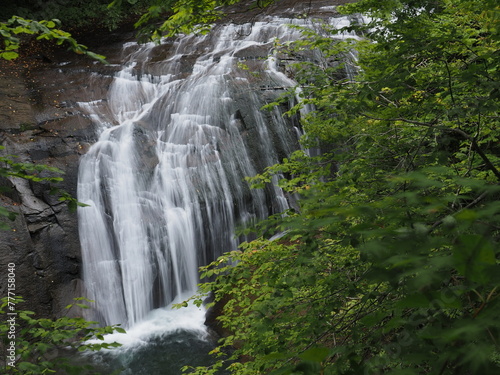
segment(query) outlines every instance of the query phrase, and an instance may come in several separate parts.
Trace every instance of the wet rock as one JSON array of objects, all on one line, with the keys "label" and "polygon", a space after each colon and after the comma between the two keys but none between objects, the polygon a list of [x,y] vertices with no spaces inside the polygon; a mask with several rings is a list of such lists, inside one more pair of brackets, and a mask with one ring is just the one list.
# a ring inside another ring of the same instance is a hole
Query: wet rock
[{"label": "wet rock", "polygon": [[[0,296],[6,296],[7,264],[14,264],[16,277],[16,295],[24,297],[25,301],[20,308],[32,310],[41,316],[59,316],[66,305],[72,302],[72,298],[78,296],[81,258],[76,213],[70,212],[66,204],[59,200],[59,195],[50,195],[51,187],[58,187],[75,196],[78,170],[79,157],[95,139],[95,128],[84,109],[80,108],[78,102],[94,100],[104,100],[115,67],[102,66],[97,73],[91,69],[95,67],[94,62],[87,58],[55,49],[49,59],[35,59],[25,56],[14,62],[0,61],[0,142],[5,149],[0,151],[1,156],[16,155],[15,162],[43,164],[61,170],[64,181],[56,185],[42,181],[30,181],[18,178],[2,179],[0,183],[5,189],[0,190],[0,205],[17,214],[14,221],[2,219],[11,228],[0,232]],[[59,176],[56,172],[37,172],[37,177]]]}]

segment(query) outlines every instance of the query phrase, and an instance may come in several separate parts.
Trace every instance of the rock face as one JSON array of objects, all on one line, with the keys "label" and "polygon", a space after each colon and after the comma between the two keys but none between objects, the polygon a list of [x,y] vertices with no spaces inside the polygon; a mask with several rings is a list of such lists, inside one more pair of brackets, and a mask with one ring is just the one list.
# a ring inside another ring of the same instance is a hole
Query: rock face
[{"label": "rock face", "polygon": [[[0,155],[17,155],[17,160],[56,167],[64,172],[64,181],[57,186],[76,197],[76,191],[79,159],[96,139],[95,123],[77,102],[101,101],[105,103],[112,75],[119,67],[123,42],[133,39],[133,31],[121,30],[113,34],[97,34],[88,40],[78,39],[93,51],[105,55],[110,64],[105,66],[88,58],[38,43],[27,49],[26,54],[14,62],[0,61],[0,144],[6,148],[0,151]],[[17,214],[16,220],[8,223],[12,229],[0,232],[0,296],[6,296],[8,265],[15,264],[16,286],[15,295],[23,296],[26,302],[19,307],[37,312],[39,316],[53,317],[61,315],[66,305],[72,302],[72,298],[86,295],[81,286],[81,254],[76,213],[69,211],[65,203],[58,200],[58,196],[49,194],[50,186],[45,183],[37,183],[15,178],[8,179],[0,177],[0,187],[8,187],[6,191],[0,190],[0,204]],[[250,22],[267,14],[280,14],[286,17],[297,15],[316,17],[324,12],[332,14],[332,6],[352,1],[340,0],[333,1],[317,0],[306,2],[298,0],[283,0],[267,10],[256,9],[251,12],[241,12],[241,5],[229,10],[229,15],[222,21],[238,23]],[[236,119],[246,126],[244,114]],[[253,56],[259,56],[259,51],[248,51]],[[155,74],[153,61],[151,61],[151,74]],[[159,61],[163,54],[160,47],[158,54]],[[186,55],[188,62],[194,58]]]},{"label": "rock face", "polygon": [[[0,61],[0,143],[5,149],[0,151],[0,156],[15,155],[14,161],[42,164],[58,168],[64,172],[64,181],[56,186],[76,197],[76,188],[79,157],[94,140],[95,130],[92,121],[78,108],[77,101],[104,100],[113,66],[97,66],[91,59],[51,47],[37,45],[37,49],[13,62]],[[7,268],[10,263],[15,265],[16,295],[24,297],[26,302],[19,307],[37,312],[41,316],[58,316],[73,297],[79,296],[80,252],[76,214],[69,211],[66,203],[58,200],[59,196],[49,194],[50,187],[48,183],[33,182],[18,178],[0,178],[0,186],[8,188],[0,194],[0,205],[17,213],[16,220],[7,223],[12,229],[0,232],[0,296],[7,296]],[[120,57],[112,54],[120,50],[121,43],[106,45],[106,53],[112,61]],[[41,172],[40,177],[47,177],[49,172]],[[109,35],[108,40],[113,44],[113,38]],[[95,71],[102,72],[96,76]]]}]

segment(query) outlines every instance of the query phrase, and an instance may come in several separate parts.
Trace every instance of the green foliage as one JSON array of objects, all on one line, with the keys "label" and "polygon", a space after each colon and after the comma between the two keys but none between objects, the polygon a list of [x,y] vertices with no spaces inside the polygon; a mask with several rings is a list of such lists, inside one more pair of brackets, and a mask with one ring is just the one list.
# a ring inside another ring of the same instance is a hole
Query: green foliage
[{"label": "green foliage", "polygon": [[[224,16],[223,8],[234,4],[241,3],[241,0],[101,0],[51,0],[43,2],[8,1],[0,9],[0,32],[4,45],[0,50],[0,58],[11,60],[17,57],[20,40],[17,34],[37,35],[39,39],[53,39],[59,44],[65,43],[77,53],[83,53],[103,62],[104,58],[91,52],[84,46],[76,42],[69,33],[54,27],[63,25],[67,29],[86,31],[90,27],[105,27],[109,29],[115,29],[124,22],[136,19],[135,25],[139,30],[138,36],[141,41],[152,40],[159,41],[161,37],[193,32],[206,33],[214,23]],[[264,8],[276,0],[254,0],[248,5],[248,9]],[[36,19],[45,19],[37,23]]]},{"label": "green foliage", "polygon": [[[302,120],[307,135],[304,144],[328,150],[322,156],[313,158],[300,151],[248,181],[257,189],[273,182],[273,175],[283,176],[278,184],[288,192],[300,195],[299,210],[276,216],[254,228],[259,236],[282,232],[281,238],[272,241],[261,238],[225,255],[202,270],[203,283],[198,303],[209,293],[223,312],[218,319],[226,332],[214,354],[218,361],[211,367],[184,369],[195,374],[217,374],[223,367],[233,374],[499,374],[500,323],[498,319],[500,275],[500,158],[499,88],[500,74],[500,9],[496,1],[464,0],[364,0],[340,8],[345,12],[363,12],[372,18],[369,24],[350,26],[346,31],[356,31],[367,38],[340,41],[331,37],[345,30],[304,31],[304,41],[283,47],[291,53],[307,48],[316,49],[325,59],[297,65],[295,77],[302,86],[303,101],[292,112],[307,102],[317,108]],[[353,77],[352,61],[346,60],[356,49],[358,70]]]},{"label": "green foliage", "polygon": [[111,7],[107,7],[111,0],[59,0],[37,1],[4,0],[0,12],[0,21],[5,21],[16,15],[28,19],[38,20],[43,19],[47,20],[52,19],[56,19],[60,20],[65,29],[70,29],[75,30],[75,28],[86,30],[89,26],[94,28],[99,27],[111,29],[115,29],[124,21],[131,17],[135,17],[139,14],[145,11],[152,1],[148,0],[131,0],[120,2],[119,6]]},{"label": "green foliage", "polygon": [[[121,345],[117,343],[103,343],[95,341],[104,339],[103,335],[115,332],[125,332],[119,325],[97,328],[97,322],[87,321],[80,317],[71,318],[66,316],[57,319],[35,318],[33,311],[18,310],[16,306],[24,301],[19,297],[2,297],[0,307],[0,313],[7,317],[0,322],[0,342],[2,343],[5,362],[4,373],[13,374],[47,374],[62,371],[67,374],[95,374],[91,366],[74,364],[64,356],[73,355],[77,352],[92,351],[115,348]],[[89,307],[79,301],[93,302],[85,298],[75,298],[75,304],[68,305],[65,309],[84,308]]]},{"label": "green foliage", "polygon": [[[234,4],[241,3],[241,0],[161,0],[153,3],[135,24],[136,27],[140,28],[142,37],[157,41],[163,36],[172,36],[182,33],[188,33],[195,32],[204,34],[209,31],[214,22],[220,19],[224,14],[223,8]],[[251,2],[250,8],[260,7],[264,7],[274,2],[276,0],[256,0]],[[123,0],[115,0],[112,4],[116,3],[120,4]],[[160,26],[156,25],[157,22],[161,22]],[[166,14],[168,19],[164,20]]]},{"label": "green foliage", "polygon": [[87,47],[79,43],[67,32],[55,27],[61,23],[58,19],[37,21],[27,19],[17,16],[12,16],[7,22],[0,22],[0,59],[13,60],[19,56],[18,50],[21,42],[20,35],[36,36],[37,40],[53,40],[59,45],[65,44],[73,51],[79,54],[84,54],[92,58],[105,63],[105,57],[89,51]]}]

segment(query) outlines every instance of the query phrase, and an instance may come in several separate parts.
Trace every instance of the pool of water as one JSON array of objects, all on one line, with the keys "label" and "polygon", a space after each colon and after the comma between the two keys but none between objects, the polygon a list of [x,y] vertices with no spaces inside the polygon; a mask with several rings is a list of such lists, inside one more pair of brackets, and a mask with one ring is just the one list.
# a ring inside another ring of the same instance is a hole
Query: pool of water
[{"label": "pool of water", "polygon": [[92,363],[98,371],[107,374],[117,371],[121,375],[173,375],[182,374],[182,367],[187,365],[194,366],[209,365],[213,360],[208,353],[214,348],[214,341],[207,338],[200,338],[197,332],[182,330],[162,336],[152,338],[147,342],[135,348],[119,349],[115,351],[103,352],[92,356]]},{"label": "pool of water", "polygon": [[210,334],[204,324],[206,310],[192,306],[176,310],[168,308],[154,310],[142,321],[129,328],[126,334],[115,333],[104,338],[106,342],[120,342],[121,347],[109,350],[102,350],[98,352],[85,355],[85,362],[89,362],[101,373],[110,374],[114,371],[121,375],[181,375],[183,366],[198,366],[212,364],[213,358],[208,354],[216,346],[216,337]]}]

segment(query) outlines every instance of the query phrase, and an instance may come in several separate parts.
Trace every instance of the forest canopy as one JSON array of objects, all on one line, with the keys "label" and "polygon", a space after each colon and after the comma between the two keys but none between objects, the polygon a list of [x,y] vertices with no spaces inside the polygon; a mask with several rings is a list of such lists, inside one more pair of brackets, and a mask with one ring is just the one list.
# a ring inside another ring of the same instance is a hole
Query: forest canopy
[{"label": "forest canopy", "polygon": [[[499,121],[500,73],[500,9],[496,1],[470,0],[367,0],[337,8],[345,14],[364,14],[366,22],[337,30],[326,25],[303,31],[304,40],[281,46],[280,52],[294,54],[312,48],[322,55],[322,64],[303,62],[294,67],[303,99],[290,113],[307,104],[316,108],[302,119],[305,147],[320,147],[324,152],[316,158],[301,150],[259,175],[248,179],[254,188],[265,188],[278,175],[280,188],[300,197],[297,208],[273,217],[253,228],[259,237],[202,269],[202,292],[214,294],[215,306],[223,312],[218,320],[226,334],[213,354],[219,359],[215,366],[184,370],[198,374],[212,374],[225,367],[233,374],[495,374],[500,372],[499,274],[500,230],[500,125]],[[331,36],[348,31],[362,37],[339,41]],[[268,239],[281,232],[279,239]]]}]

